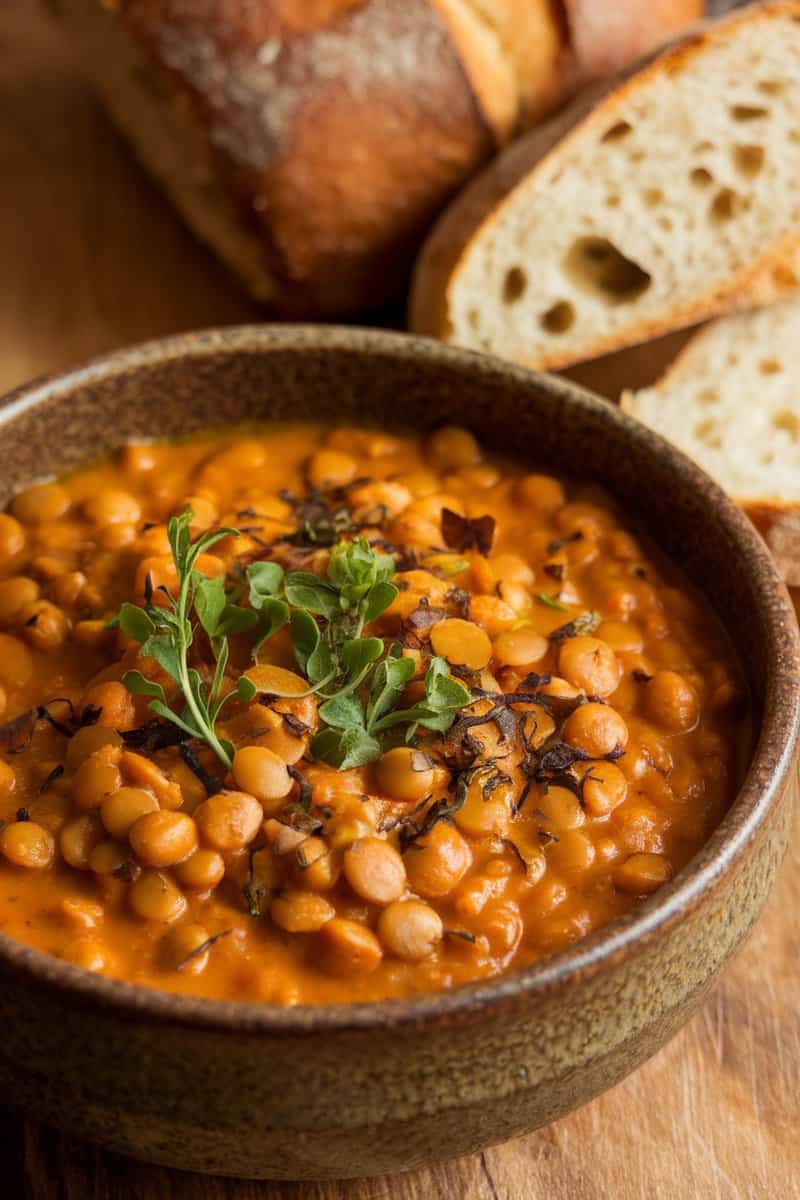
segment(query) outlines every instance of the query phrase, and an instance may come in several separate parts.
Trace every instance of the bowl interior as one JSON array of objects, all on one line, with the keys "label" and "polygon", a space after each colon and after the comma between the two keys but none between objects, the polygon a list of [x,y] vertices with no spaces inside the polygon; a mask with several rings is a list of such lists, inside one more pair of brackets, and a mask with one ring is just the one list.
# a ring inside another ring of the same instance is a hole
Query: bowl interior
[{"label": "bowl interior", "polygon": [[[707,865],[757,816],[756,809],[789,761],[798,719],[798,640],[793,611],[765,548],[749,523],[708,477],[656,435],[612,407],[570,383],[418,339],[363,330],[280,326],[240,328],[174,338],[135,349],[16,393],[0,409],[0,502],[31,481],[64,471],[132,439],[159,439],[249,419],[318,420],[344,425],[361,423],[429,429],[446,422],[468,425],[484,443],[537,468],[604,484],[708,598],[730,635],[752,693],[756,736],[761,735],[742,796],[700,858]],[[681,884],[679,880],[642,906],[645,916],[654,920]],[[588,951],[608,939],[607,927],[586,940]],[[523,974],[546,976],[548,964],[536,964]],[[555,958],[576,961],[582,952],[573,947]],[[621,919],[632,930],[639,916]]]}]

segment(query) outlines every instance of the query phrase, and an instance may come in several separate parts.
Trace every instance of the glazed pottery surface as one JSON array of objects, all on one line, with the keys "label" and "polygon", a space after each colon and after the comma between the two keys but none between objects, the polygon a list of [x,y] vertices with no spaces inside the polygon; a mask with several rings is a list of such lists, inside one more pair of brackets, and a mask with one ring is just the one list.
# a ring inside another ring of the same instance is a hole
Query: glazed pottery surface
[{"label": "glazed pottery surface", "polygon": [[757,746],[737,802],[705,848],[679,876],[635,911],[539,965],[450,992],[364,1005],[285,1009],[178,997],[98,977],[0,936],[0,1097],[45,1121],[134,1156],[197,1171],[272,1178],[342,1177],[405,1169],[436,1158],[466,1153],[549,1122],[609,1087],[651,1054],[685,1022],[759,915],[787,843],[796,775],[800,656],[794,615],[768,554],[748,522],[706,476],[647,429],[567,382],[420,340],[380,332],[286,326],[241,328],[173,338],[114,356],[15,393],[1,410],[0,475],[3,502],[21,485],[79,464],[131,438],[167,437],[247,419],[318,420],[430,429],[446,421],[468,425],[489,445],[554,472],[603,482],[704,592],[730,632],[752,691]]}]

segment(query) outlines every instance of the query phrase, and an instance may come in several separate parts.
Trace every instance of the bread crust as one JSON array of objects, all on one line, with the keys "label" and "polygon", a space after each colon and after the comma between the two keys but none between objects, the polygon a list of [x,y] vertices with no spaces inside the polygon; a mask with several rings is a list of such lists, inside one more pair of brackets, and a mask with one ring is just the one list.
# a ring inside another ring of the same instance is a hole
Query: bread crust
[{"label": "bread crust", "polygon": [[[580,75],[574,71],[560,2],[542,0],[51,0],[86,51],[87,66],[118,122],[194,228],[221,253],[257,297],[289,316],[338,316],[385,303],[401,292],[423,234],[451,195],[516,129],[524,112],[526,121],[556,102]],[[683,11],[690,0],[659,0],[665,7]],[[105,37],[110,53],[96,53],[96,35]],[[159,127],[158,106],[162,105],[165,129]],[[129,79],[118,78],[130,66]]]},{"label": "bread crust", "polygon": [[[414,332],[448,340],[450,295],[472,243],[515,198],[516,188],[547,159],[562,152],[582,129],[595,124],[612,124],[618,110],[634,89],[662,70],[675,70],[710,44],[729,38],[746,22],[768,20],[787,11],[800,11],[798,0],[781,0],[752,7],[681,37],[640,64],[582,94],[554,119],[522,138],[483,172],[450,205],[426,241],[413,273],[408,322]],[[759,257],[729,281],[696,300],[676,305],[667,313],[643,319],[627,334],[613,333],[586,342],[580,355],[564,351],[516,356],[519,363],[532,368],[552,370],[605,355],[738,308],[766,302],[786,293],[796,284],[794,264],[800,262],[800,228],[763,251]]]}]

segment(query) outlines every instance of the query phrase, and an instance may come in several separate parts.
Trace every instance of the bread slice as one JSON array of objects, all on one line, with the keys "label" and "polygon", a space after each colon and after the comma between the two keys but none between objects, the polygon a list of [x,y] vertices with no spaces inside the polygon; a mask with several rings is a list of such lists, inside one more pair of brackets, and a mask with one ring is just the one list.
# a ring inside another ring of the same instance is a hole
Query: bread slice
[{"label": "bread slice", "polygon": [[556,368],[602,355],[743,305],[769,302],[800,285],[800,0],[755,5],[711,26],[659,55],[620,84],[583,97],[552,122],[514,144],[455,201],[427,240],[415,272],[409,317],[413,330],[540,368]]},{"label": "bread slice", "polygon": [[621,406],[686,451],[745,507],[770,544],[787,581],[800,586],[800,297],[761,310],[725,317],[707,326],[693,338],[655,386],[623,395]]}]

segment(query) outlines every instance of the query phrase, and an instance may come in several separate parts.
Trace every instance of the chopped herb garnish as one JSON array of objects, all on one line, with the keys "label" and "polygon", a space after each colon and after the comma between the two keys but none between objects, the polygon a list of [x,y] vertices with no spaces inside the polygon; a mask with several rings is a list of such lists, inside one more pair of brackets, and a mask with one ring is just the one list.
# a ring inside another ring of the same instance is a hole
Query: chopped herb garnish
[{"label": "chopped herb garnish", "polygon": [[487,557],[491,551],[496,523],[494,517],[488,514],[473,519],[467,518],[445,507],[441,510],[441,525],[444,542],[447,547],[462,552],[477,549],[482,556]]},{"label": "chopped herb garnish", "polygon": [[547,607],[558,611],[567,612],[569,607],[556,598],[540,592],[535,595],[538,602]]}]

